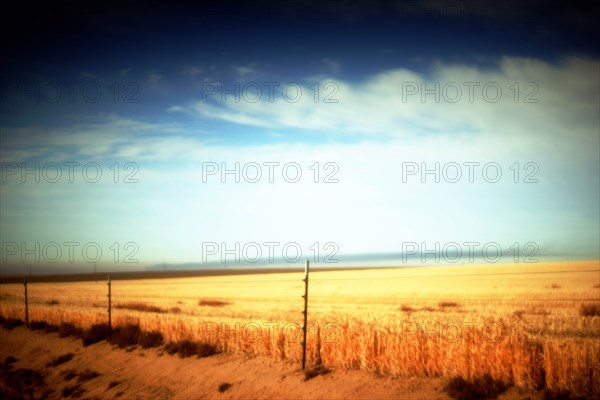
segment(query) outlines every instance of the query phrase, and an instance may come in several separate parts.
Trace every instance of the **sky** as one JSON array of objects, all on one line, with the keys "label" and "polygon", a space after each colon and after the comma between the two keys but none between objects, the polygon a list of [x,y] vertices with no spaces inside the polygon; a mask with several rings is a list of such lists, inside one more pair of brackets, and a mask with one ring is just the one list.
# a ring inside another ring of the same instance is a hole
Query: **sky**
[{"label": "sky", "polygon": [[94,2],[82,5],[22,5],[2,15],[2,53],[0,137],[0,273],[51,273],[64,270],[88,272],[94,263],[99,271],[163,268],[265,265],[301,265],[306,258],[320,265],[373,264],[399,265],[537,262],[541,260],[599,259],[600,89],[597,6],[575,1],[554,6],[542,1],[435,1],[297,1],[281,3],[273,1],[209,2],[195,8],[149,2]]}]

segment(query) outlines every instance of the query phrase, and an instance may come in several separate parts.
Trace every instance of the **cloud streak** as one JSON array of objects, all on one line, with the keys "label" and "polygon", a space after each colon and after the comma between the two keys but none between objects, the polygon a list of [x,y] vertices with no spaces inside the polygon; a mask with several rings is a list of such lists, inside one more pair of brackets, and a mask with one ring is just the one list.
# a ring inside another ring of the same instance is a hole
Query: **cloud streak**
[{"label": "cloud streak", "polygon": [[[598,107],[598,61],[572,58],[555,65],[532,59],[503,57],[494,69],[484,69],[471,66],[438,64],[427,75],[404,69],[386,71],[361,82],[353,83],[330,79],[331,85],[328,90],[321,90],[318,102],[314,99],[315,89],[307,85],[302,86],[302,97],[295,103],[278,96],[271,103],[265,92],[257,102],[248,101],[241,87],[241,101],[236,102],[232,95],[208,97],[209,102],[199,101],[176,108],[204,118],[219,120],[245,125],[316,132],[325,135],[351,135],[367,137],[401,138],[427,134],[459,135],[472,133],[510,136],[516,131],[528,130],[531,134],[554,135],[573,138],[590,138],[598,121],[593,118]],[[337,102],[326,103],[322,100],[328,95]]]}]

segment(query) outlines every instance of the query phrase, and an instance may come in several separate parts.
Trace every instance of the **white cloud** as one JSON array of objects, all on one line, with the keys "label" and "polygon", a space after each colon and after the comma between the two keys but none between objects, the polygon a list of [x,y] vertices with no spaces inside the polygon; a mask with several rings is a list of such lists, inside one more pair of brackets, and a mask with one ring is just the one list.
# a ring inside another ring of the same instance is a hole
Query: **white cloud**
[{"label": "white cloud", "polygon": [[256,73],[257,72],[256,65],[252,63],[248,65],[235,65],[232,67],[236,74],[240,76],[245,76]]},{"label": "white cloud", "polygon": [[151,84],[155,84],[159,82],[162,78],[162,75],[156,72],[152,72],[148,74],[146,81],[146,83]]},{"label": "white cloud", "polygon": [[204,72],[204,69],[198,66],[192,65],[185,65],[181,72],[182,75],[193,78],[193,77]]},{"label": "white cloud", "polygon": [[340,69],[341,65],[340,60],[328,57],[327,57],[322,59],[321,58],[321,62],[328,68],[329,73],[338,73]]},{"label": "white cloud", "polygon": [[[597,74],[598,62],[574,58],[557,65],[549,64],[538,60],[504,57],[495,70],[486,70],[470,66],[438,64],[427,77],[405,69],[390,70],[358,83],[353,83],[330,79],[332,84],[325,89],[325,79],[321,82],[319,103],[314,100],[315,89],[308,84],[302,87],[302,98],[296,102],[287,101],[280,96],[270,103],[265,89],[261,101],[253,102],[243,99],[238,103],[231,101],[218,102],[210,106],[202,102],[186,106],[201,116],[254,126],[267,126],[279,129],[289,128],[343,135],[362,135],[384,137],[407,137],[421,134],[454,135],[466,133],[514,136],[517,131],[538,135],[556,134],[560,137],[588,136],[597,123],[593,117],[598,108],[598,78]],[[327,95],[338,103],[327,103],[323,101]],[[433,90],[436,94],[426,93]]]},{"label": "white cloud", "polygon": [[[37,160],[61,162],[78,158],[85,160],[93,160],[105,158],[113,158],[121,152],[145,154],[151,158],[172,157],[173,153],[166,154],[157,143],[168,139],[169,134],[175,137],[183,132],[178,124],[157,124],[111,115],[101,117],[91,118],[73,126],[62,128],[28,127],[16,128],[3,128],[4,136],[0,162],[20,162],[30,160]],[[131,150],[136,146],[139,150]],[[36,142],[36,147],[30,144]]]}]

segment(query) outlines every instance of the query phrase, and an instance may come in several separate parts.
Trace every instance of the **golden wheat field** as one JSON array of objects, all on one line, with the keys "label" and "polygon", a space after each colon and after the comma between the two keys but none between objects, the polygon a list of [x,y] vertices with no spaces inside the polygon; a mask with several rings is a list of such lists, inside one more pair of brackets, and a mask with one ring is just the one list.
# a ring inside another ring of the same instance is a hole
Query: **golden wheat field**
[{"label": "golden wheat field", "polygon": [[[367,370],[376,374],[403,377],[461,376],[467,378],[488,373],[494,378],[528,389],[570,390],[574,394],[600,397],[600,315],[583,311],[585,306],[600,307],[600,270],[598,261],[474,266],[397,268],[310,272],[307,350],[308,364],[322,363],[340,368]],[[112,281],[112,326],[135,323],[144,330],[161,332],[167,341],[190,340],[215,344],[220,351],[268,355],[297,362],[302,359],[302,342],[304,273],[287,273]],[[82,327],[107,321],[107,281],[65,283],[29,283],[29,319],[51,323],[72,322]],[[2,284],[0,288],[0,313],[3,317],[24,319],[23,284]]]}]

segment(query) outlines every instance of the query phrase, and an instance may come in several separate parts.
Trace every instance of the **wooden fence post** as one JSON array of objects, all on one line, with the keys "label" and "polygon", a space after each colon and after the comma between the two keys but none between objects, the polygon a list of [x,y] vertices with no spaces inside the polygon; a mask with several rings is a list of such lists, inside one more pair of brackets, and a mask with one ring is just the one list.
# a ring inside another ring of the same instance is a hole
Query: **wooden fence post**
[{"label": "wooden fence post", "polygon": [[109,340],[112,336],[112,329],[111,308],[111,278],[109,273],[108,275],[108,279],[107,283],[108,287],[108,330]]},{"label": "wooden fence post", "polygon": [[304,315],[303,334],[303,350],[302,365],[302,369],[305,369],[306,361],[306,356],[307,334],[307,321],[308,299],[308,295],[309,273],[309,260],[306,260],[305,269],[305,276],[304,280],[305,284],[305,292],[303,297],[304,299],[304,309],[303,313]]},{"label": "wooden fence post", "polygon": [[24,288],[25,308],[25,319],[26,327],[29,328],[29,322],[28,303],[28,288],[27,283],[28,285],[27,279],[25,276],[24,280],[23,285],[24,283]]}]

